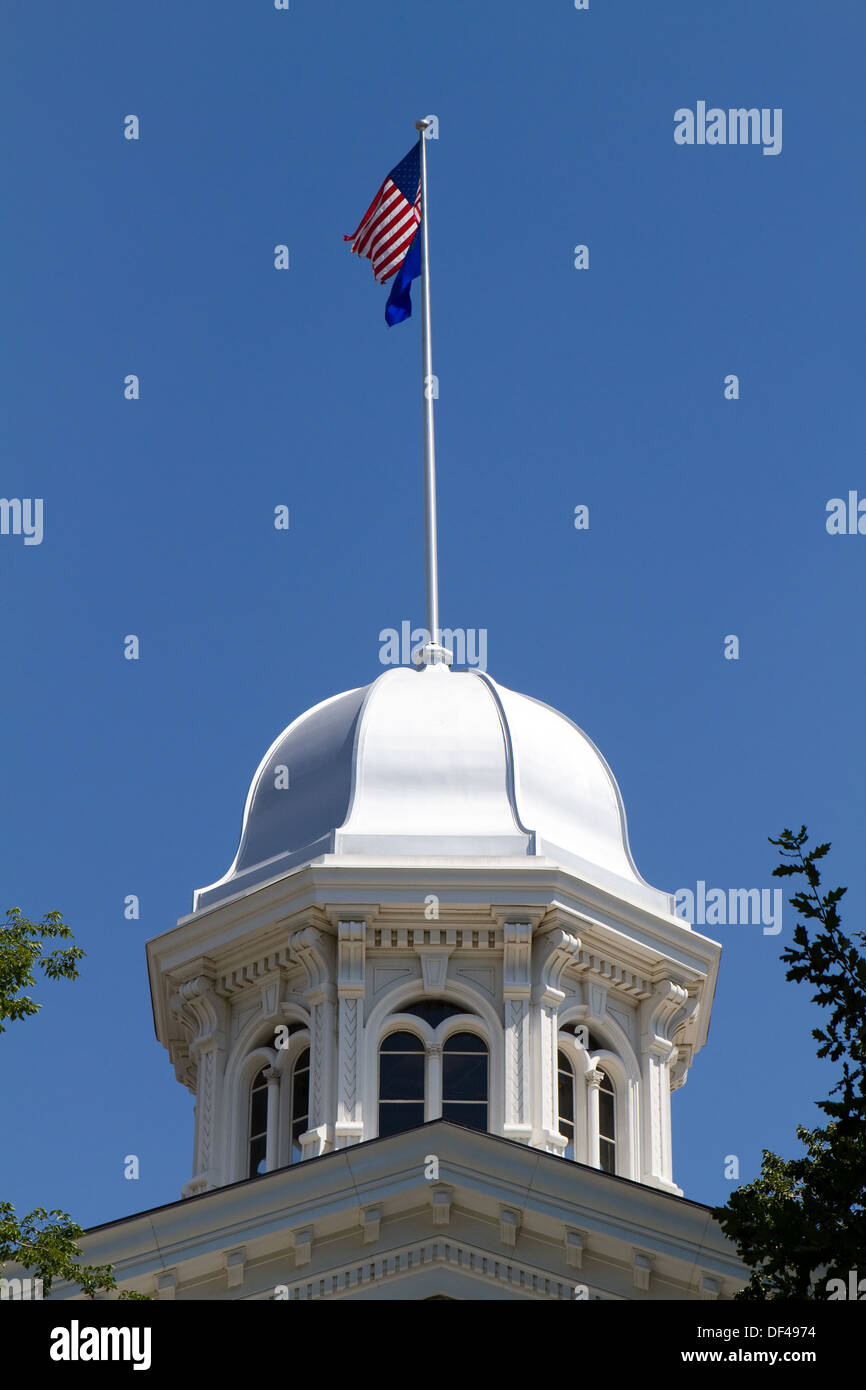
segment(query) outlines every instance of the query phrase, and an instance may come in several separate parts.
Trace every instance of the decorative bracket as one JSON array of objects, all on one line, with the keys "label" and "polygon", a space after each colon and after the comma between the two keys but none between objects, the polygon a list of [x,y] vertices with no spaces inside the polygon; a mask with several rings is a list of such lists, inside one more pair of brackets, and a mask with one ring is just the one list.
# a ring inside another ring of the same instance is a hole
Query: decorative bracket
[{"label": "decorative bracket", "polygon": [[289,937],[288,946],[289,957],[301,965],[307,974],[306,991],[320,989],[326,987],[332,978],[333,940],[328,934],[314,927],[306,927],[295,932]]}]

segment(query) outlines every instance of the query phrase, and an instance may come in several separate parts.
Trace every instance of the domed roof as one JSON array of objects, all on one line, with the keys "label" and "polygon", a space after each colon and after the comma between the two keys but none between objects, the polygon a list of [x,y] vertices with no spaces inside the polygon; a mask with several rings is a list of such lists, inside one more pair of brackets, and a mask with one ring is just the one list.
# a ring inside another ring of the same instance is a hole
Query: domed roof
[{"label": "domed roof", "polygon": [[248,793],[237,856],[224,878],[195,894],[194,910],[205,908],[327,853],[384,856],[540,856],[551,859],[579,877],[637,903],[669,914],[672,898],[644,883],[630,855],[623,802],[611,770],[595,745],[571,720],[539,701],[506,689],[481,671],[452,671],[442,662],[417,668],[391,667],[369,685],[329,698],[298,717],[274,742],[258,768]]}]

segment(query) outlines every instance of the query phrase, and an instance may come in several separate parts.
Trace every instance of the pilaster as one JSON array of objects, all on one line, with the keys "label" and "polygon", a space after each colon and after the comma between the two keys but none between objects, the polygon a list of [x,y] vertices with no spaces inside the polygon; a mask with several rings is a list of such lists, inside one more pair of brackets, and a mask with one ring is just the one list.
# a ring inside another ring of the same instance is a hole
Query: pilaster
[{"label": "pilaster", "polygon": [[175,1012],[184,1016],[193,1029],[193,1035],[189,1048],[189,1055],[196,1068],[194,1146],[194,1176],[183,1190],[183,1196],[220,1186],[223,1180],[218,1152],[218,1139],[221,1111],[221,1089],[226,1057],[228,1029],[228,1010],[224,1000],[217,995],[214,986],[214,974],[209,962],[203,960],[197,963],[202,967],[201,972],[182,983],[177,990],[174,1003]]},{"label": "pilaster", "polygon": [[532,1125],[529,1110],[529,1098],[531,1090],[529,1037],[530,1027],[532,922],[512,921],[503,923],[504,955],[503,966],[505,1097],[503,1133],[507,1137],[528,1143],[532,1136]]},{"label": "pilaster", "polygon": [[337,950],[338,1036],[337,1075],[337,1100],[335,1134],[335,1147],[340,1148],[361,1142],[364,1136],[363,1103],[363,1051],[364,1003],[366,986],[365,973],[365,948],[366,924],[364,920],[340,920],[337,924],[338,939]]},{"label": "pilaster", "polygon": [[306,973],[306,988],[302,991],[310,1013],[310,1060],[309,1129],[299,1138],[304,1158],[312,1157],[332,1149],[334,1140],[333,1113],[333,1080],[336,1064],[334,1040],[336,991],[332,982],[333,974],[334,942],[329,935],[315,927],[306,927],[292,934],[289,940],[289,955],[302,965]]},{"label": "pilaster", "polygon": [[677,1194],[681,1190],[673,1183],[670,1109],[671,1069],[677,1059],[677,1049],[672,1040],[675,1032],[694,1014],[695,1002],[683,986],[670,979],[664,979],[656,984],[652,996],[641,1005],[640,1059],[643,1095],[641,1109],[641,1181]]},{"label": "pilaster", "polygon": [[562,976],[567,967],[576,963],[581,940],[560,927],[535,935],[532,948],[532,1029],[536,1059],[537,1095],[533,1143],[551,1153],[561,1154],[567,1146],[566,1137],[560,1134],[558,1126],[557,1071],[558,1030],[558,1010],[566,995],[561,986]]}]

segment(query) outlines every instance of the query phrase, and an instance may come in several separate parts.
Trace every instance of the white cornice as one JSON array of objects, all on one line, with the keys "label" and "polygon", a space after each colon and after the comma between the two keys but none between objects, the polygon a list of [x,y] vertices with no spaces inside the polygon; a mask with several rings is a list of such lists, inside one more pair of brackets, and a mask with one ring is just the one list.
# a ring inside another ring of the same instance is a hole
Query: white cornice
[{"label": "white cornice", "polygon": [[[167,1037],[167,994],[192,971],[190,962],[201,956],[209,957],[217,971],[244,970],[253,962],[272,955],[274,965],[291,966],[284,950],[289,933],[298,926],[313,925],[333,934],[342,913],[384,926],[400,915],[403,921],[422,920],[424,899],[432,892],[440,899],[440,925],[488,914],[494,927],[503,914],[521,913],[535,923],[542,914],[558,914],[564,927],[581,937],[585,968],[591,968],[591,956],[614,958],[617,967],[647,979],[651,985],[673,974],[685,986],[701,993],[701,1006],[694,1022],[694,1047],[699,1049],[706,1036],[721,947],[676,919],[629,903],[575,877],[550,860],[527,858],[437,858],[413,859],[330,855],[203,911],[182,917],[174,928],[146,943],[157,1036]],[[640,998],[640,988],[627,991]]]},{"label": "white cornice", "polygon": [[[226,1253],[243,1247],[247,1269],[276,1267],[285,1273],[272,1281],[295,1285],[339,1275],[350,1263],[389,1255],[406,1245],[405,1231],[413,1231],[409,1245],[444,1235],[498,1260],[511,1257],[555,1280],[569,1283],[573,1261],[568,1234],[581,1231],[581,1279],[601,1293],[627,1297],[637,1249],[652,1261],[653,1280],[670,1288],[669,1297],[698,1298],[703,1277],[717,1280],[726,1297],[746,1280],[741,1264],[707,1208],[647,1186],[611,1176],[510,1141],[439,1121],[384,1140],[374,1140],[91,1230],[80,1241],[87,1263],[113,1263],[120,1286],[151,1292],[158,1277],[173,1269],[179,1295],[201,1281],[224,1275]],[[436,1231],[434,1191],[448,1188],[448,1231]],[[516,1212],[516,1250],[501,1245],[502,1210]],[[376,1242],[363,1244],[362,1213],[376,1209]],[[432,1151],[440,1160],[437,1184],[424,1180],[425,1161]],[[303,1232],[303,1274],[294,1271],[297,1232]],[[263,1276],[246,1284],[247,1295],[263,1294]]]}]

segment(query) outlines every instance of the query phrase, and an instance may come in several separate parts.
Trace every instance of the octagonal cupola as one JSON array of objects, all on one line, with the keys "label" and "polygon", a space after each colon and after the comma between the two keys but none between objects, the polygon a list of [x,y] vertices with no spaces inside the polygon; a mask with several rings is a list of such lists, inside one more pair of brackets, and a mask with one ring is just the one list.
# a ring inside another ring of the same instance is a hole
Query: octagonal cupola
[{"label": "octagonal cupola", "polygon": [[600,751],[572,721],[537,699],[514,693],[483,673],[430,662],[418,670],[395,668],[300,715],[273,743],[252,779],[236,858],[223,879],[196,892],[193,912],[148,946],[157,1033],[170,1052],[179,1079],[196,1093],[195,1172],[186,1192],[201,1191],[442,1118],[674,1192],[669,1102],[706,1037],[720,948],[674,915],[671,895],[644,882],[633,863],[618,786]]}]

